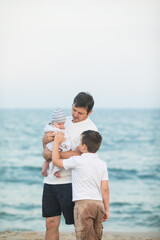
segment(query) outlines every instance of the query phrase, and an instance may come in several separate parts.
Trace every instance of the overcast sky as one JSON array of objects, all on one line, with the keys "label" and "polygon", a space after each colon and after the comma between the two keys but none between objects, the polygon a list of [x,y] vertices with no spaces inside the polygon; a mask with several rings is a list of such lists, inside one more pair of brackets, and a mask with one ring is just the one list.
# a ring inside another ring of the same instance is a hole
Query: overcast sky
[{"label": "overcast sky", "polygon": [[160,0],[64,0],[1,0],[0,3],[0,66],[0,108],[51,108],[56,106],[67,107],[71,107],[72,101],[76,94],[81,91],[87,91],[91,93],[95,100],[95,107],[100,108],[160,108]]}]

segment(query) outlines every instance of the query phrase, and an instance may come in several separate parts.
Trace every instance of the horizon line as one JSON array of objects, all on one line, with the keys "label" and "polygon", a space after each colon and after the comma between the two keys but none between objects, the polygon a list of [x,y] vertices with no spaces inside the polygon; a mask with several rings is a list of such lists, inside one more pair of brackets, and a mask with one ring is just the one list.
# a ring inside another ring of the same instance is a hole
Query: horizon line
[{"label": "horizon line", "polygon": [[[92,109],[94,110],[160,110],[160,107],[96,107],[94,108]],[[25,108],[17,107],[13,108],[5,107],[7,108],[0,107],[0,110],[49,110],[54,108],[55,107],[39,108],[40,107],[28,108],[29,107]],[[71,110],[70,109],[72,108],[67,107],[63,107],[63,109]]]}]

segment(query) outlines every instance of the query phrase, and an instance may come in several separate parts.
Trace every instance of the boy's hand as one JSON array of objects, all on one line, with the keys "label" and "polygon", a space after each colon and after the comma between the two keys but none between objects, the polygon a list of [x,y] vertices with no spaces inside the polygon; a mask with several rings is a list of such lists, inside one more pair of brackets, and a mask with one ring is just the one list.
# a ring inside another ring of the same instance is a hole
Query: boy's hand
[{"label": "boy's hand", "polygon": [[59,132],[56,133],[55,138],[55,142],[59,143],[60,144],[65,141],[64,134],[65,133],[63,133],[59,131]]},{"label": "boy's hand", "polygon": [[103,222],[107,221],[109,218],[109,212],[107,211],[106,210],[103,218]]}]

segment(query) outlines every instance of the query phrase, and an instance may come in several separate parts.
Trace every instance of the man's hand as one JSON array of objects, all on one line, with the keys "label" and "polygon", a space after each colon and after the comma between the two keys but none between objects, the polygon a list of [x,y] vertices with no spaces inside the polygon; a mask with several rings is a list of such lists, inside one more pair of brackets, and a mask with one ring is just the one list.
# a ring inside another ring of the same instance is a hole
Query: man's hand
[{"label": "man's hand", "polygon": [[78,156],[82,154],[82,153],[79,148],[78,146],[75,150],[76,154],[77,156],[78,154]]},{"label": "man's hand", "polygon": [[107,211],[106,210],[103,218],[103,222],[107,221],[109,218],[109,212]]},{"label": "man's hand", "polygon": [[59,144],[60,144],[65,141],[64,134],[65,133],[58,131],[60,132],[57,132],[55,136],[55,140],[54,141]]},{"label": "man's hand", "polygon": [[45,147],[47,143],[54,141],[55,133],[52,131],[44,133],[43,140],[42,138],[43,142],[43,147]]}]

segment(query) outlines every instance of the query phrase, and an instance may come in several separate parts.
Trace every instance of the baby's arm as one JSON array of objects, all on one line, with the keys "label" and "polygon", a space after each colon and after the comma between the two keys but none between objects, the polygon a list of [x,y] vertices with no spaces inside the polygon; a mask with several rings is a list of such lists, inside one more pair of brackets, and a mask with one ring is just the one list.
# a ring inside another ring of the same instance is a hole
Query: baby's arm
[{"label": "baby's arm", "polygon": [[103,220],[103,221],[107,221],[109,218],[109,189],[108,180],[103,180],[105,181],[101,181],[101,189],[103,201],[105,210],[105,214]]},{"label": "baby's arm", "polygon": [[42,154],[44,159],[47,161],[50,161],[48,162],[52,161],[52,153],[47,147],[43,149],[43,154]]}]

